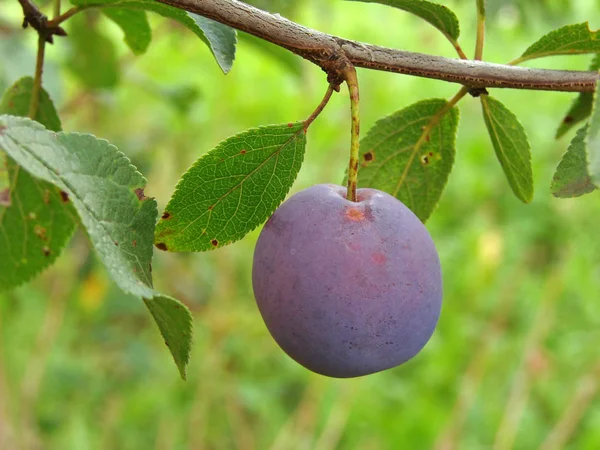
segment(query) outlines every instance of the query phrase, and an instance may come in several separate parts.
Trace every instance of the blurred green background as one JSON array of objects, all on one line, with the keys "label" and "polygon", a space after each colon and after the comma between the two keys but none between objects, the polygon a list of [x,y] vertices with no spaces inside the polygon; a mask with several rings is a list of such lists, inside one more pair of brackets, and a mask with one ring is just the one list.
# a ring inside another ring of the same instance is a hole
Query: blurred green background
[{"label": "blurred green background", "polygon": [[[274,449],[600,449],[600,238],[598,232],[600,204],[597,192],[576,200],[555,200],[548,191],[553,172],[573,133],[558,142],[552,137],[574,94],[496,90],[491,92],[521,118],[532,145],[536,194],[532,205],[523,205],[512,195],[489,142],[477,99],[462,100],[456,165],[438,208],[427,225],[440,253],[444,277],[444,305],[439,325],[429,345],[415,358],[399,368],[357,379],[335,380],[310,373],[289,359],[272,340],[255,306],[250,279],[253,248],[259,229],[238,243],[209,254],[155,254],[154,275],[157,289],[183,300],[195,317],[194,347],[187,382],[182,382],[153,322],[140,300],[120,294],[97,261],[80,231],[56,264],[33,282],[0,296],[0,449]],[[78,51],[67,38],[48,47],[44,83],[58,106],[65,130],[89,132],[114,142],[148,178],[146,193],[165,206],[181,173],[197,158],[230,135],[258,125],[302,120],[308,116],[327,89],[324,74],[311,64],[292,58],[279,59],[247,39],[240,40],[233,71],[224,77],[205,46],[193,34],[153,15],[153,41],[147,53],[135,58],[123,43],[120,30],[102,16],[90,18],[114,45],[121,76],[112,89],[87,89],[71,68]],[[253,3],[320,30],[381,45],[454,57],[452,48],[435,29],[412,16],[380,6],[334,0],[279,1],[260,0]],[[600,27],[597,1],[495,1],[490,1],[485,59],[495,62],[511,61],[542,34],[560,26],[592,19],[591,29]],[[348,95],[342,88],[309,131],[305,162],[292,192],[323,182],[342,182],[349,143]],[[453,96],[458,85],[360,69],[363,131],[379,118],[424,98]],[[0,86],[3,90],[21,76],[33,73],[35,35],[22,29],[18,2],[0,1]],[[471,55],[474,47],[475,1],[445,1],[461,18],[463,48]],[[535,67],[586,69],[590,57],[560,57],[530,62]]]}]

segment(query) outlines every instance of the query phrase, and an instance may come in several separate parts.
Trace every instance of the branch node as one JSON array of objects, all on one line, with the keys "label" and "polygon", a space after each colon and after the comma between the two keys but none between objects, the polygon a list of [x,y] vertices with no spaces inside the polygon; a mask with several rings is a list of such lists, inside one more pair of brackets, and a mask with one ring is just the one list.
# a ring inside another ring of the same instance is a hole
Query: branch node
[{"label": "branch node", "polygon": [[66,31],[58,25],[50,25],[48,19],[31,0],[19,0],[23,10],[24,18],[22,27],[26,29],[29,25],[37,31],[39,36],[44,38],[45,41],[54,44],[53,37],[54,35],[61,36],[67,36]]}]

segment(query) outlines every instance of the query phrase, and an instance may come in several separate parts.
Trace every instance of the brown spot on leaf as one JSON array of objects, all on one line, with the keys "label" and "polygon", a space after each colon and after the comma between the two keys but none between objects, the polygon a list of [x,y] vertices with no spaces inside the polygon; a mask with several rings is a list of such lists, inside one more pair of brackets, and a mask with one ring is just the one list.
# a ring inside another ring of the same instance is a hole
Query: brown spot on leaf
[{"label": "brown spot on leaf", "polygon": [[572,123],[574,121],[574,117],[573,117],[569,115],[568,115],[563,119],[563,123],[568,124],[568,123]]},{"label": "brown spot on leaf", "polygon": [[45,257],[49,257],[50,256],[52,252],[50,248],[48,246],[44,246],[43,248],[42,246],[42,251]]},{"label": "brown spot on leaf", "polygon": [[246,154],[247,152],[247,150],[243,149],[240,151],[240,154]]},{"label": "brown spot on leaf", "polygon": [[219,243],[217,239],[213,239],[212,241],[211,239],[211,244],[215,247],[217,247]]},{"label": "brown spot on leaf", "polygon": [[64,203],[68,203],[69,201],[69,196],[67,192],[61,190],[60,193],[61,199]]},{"label": "brown spot on leaf", "polygon": [[144,188],[138,188],[134,191],[139,200],[142,201],[146,199],[147,198],[144,194]]},{"label": "brown spot on leaf", "polygon": [[208,207],[209,212],[211,210],[213,210],[214,206],[215,205],[212,205]]},{"label": "brown spot on leaf", "polygon": [[375,158],[374,153],[373,151],[369,151],[363,155],[363,158],[365,162],[370,162],[374,160]]},{"label": "brown spot on leaf", "polygon": [[421,158],[421,163],[424,165],[428,165],[429,163],[429,159],[428,155],[423,155]]},{"label": "brown spot on leaf", "polygon": [[3,189],[5,190],[0,191],[0,206],[3,206],[8,207],[11,205],[11,201],[10,192],[9,188]]},{"label": "brown spot on leaf", "polygon": [[292,128],[294,124],[290,122],[291,123],[289,123],[286,125],[290,128]]},{"label": "brown spot on leaf", "polygon": [[428,142],[431,140],[431,137],[428,133],[425,137],[425,141]]},{"label": "brown spot on leaf", "polygon": [[161,250],[166,251],[169,249],[167,248],[166,244],[162,243],[158,243],[154,245],[156,246],[156,247]]},{"label": "brown spot on leaf", "polygon": [[164,212],[161,217],[162,219],[166,219],[165,220],[170,218],[171,216],[171,214],[167,212]]},{"label": "brown spot on leaf", "polygon": [[116,246],[120,246],[119,245],[118,241],[114,241],[114,245]]},{"label": "brown spot on leaf", "polygon": [[50,200],[50,191],[46,189],[44,192],[43,198],[43,202],[46,204],[49,204]]},{"label": "brown spot on leaf", "polygon": [[3,134],[3,132],[7,127],[3,125],[0,125],[0,134]]},{"label": "brown spot on leaf", "polygon": [[134,248],[135,247],[137,246],[137,240],[133,240],[132,244]]},{"label": "brown spot on leaf", "polygon": [[41,240],[46,241],[47,241],[46,230],[45,228],[39,225],[35,225],[33,230],[36,236],[40,238]]}]

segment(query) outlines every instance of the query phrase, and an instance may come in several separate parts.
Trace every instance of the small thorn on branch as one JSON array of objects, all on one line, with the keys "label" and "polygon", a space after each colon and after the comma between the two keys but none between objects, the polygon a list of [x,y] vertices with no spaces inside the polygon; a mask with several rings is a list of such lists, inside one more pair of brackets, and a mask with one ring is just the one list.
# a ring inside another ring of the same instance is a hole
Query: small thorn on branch
[{"label": "small thorn on branch", "polygon": [[62,36],[67,36],[66,31],[58,25],[53,25],[49,24],[48,17],[41,12],[37,6],[30,0],[19,0],[23,10],[24,15],[23,28],[27,28],[30,24],[46,42],[53,44],[53,35]]}]

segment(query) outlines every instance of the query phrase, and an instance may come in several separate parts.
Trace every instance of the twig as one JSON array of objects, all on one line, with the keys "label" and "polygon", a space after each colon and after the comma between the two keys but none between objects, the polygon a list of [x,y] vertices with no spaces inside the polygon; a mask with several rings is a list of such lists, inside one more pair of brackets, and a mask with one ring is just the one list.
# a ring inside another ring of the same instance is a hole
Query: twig
[{"label": "twig", "polygon": [[30,102],[28,116],[34,121],[38,112],[40,96],[42,85],[42,80],[44,60],[46,39],[44,35],[40,33],[38,37],[38,45],[35,71]]},{"label": "twig", "polygon": [[484,44],[485,36],[485,0],[476,0],[477,14],[477,25],[476,46],[474,58],[476,60],[482,60]]},{"label": "twig", "polygon": [[329,74],[334,71],[336,62],[345,58],[355,67],[386,71],[442,80],[462,84],[471,88],[505,88],[579,92],[593,92],[599,75],[595,72],[534,69],[475,61],[461,60],[391,49],[340,38],[307,28],[278,15],[274,15],[235,0],[155,0],[194,13],[195,13],[248,33],[287,49],[316,64]]}]

